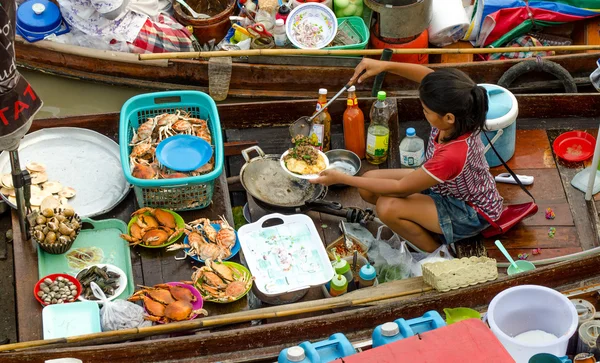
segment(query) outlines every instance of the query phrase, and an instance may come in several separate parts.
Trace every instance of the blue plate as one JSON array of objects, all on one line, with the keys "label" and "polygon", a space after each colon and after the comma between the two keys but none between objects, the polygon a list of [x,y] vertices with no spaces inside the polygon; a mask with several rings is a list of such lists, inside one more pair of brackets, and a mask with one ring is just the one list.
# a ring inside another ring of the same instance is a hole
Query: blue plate
[{"label": "blue plate", "polygon": [[[239,252],[240,248],[240,243],[238,238],[237,231],[235,231],[236,239],[236,241],[234,245],[231,250],[231,255],[223,260],[224,261],[231,259],[233,257]],[[196,261],[203,263],[204,263],[204,260],[199,258],[198,256],[188,256],[191,258]],[[213,228],[217,231],[221,230],[221,225],[219,224],[211,224]],[[188,238],[186,234],[184,241],[184,245],[189,245]],[[189,252],[189,248],[185,248],[184,250],[187,254]]]},{"label": "blue plate", "polygon": [[195,170],[206,164],[211,158],[213,154],[212,146],[206,141],[199,137],[190,135],[176,135],[166,139],[158,144],[156,151],[156,155],[160,163],[170,169],[177,171],[186,172]]},{"label": "blue plate", "polygon": [[45,306],[42,311],[43,329],[43,339],[54,339],[101,332],[100,313],[98,303],[91,301],[80,302],[65,304],[57,304]]}]

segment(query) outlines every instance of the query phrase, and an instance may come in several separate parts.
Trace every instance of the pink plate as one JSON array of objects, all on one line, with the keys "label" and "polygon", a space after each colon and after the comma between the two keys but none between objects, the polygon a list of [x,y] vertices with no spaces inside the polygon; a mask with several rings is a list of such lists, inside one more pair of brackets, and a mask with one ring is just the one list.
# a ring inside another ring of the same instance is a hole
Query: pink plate
[{"label": "pink plate", "polygon": [[[203,300],[202,296],[198,290],[194,287],[191,285],[179,282],[168,282],[167,284],[171,286],[179,286],[184,287],[191,291],[194,296],[196,296],[197,300],[196,301],[192,303],[193,309],[196,310],[201,309],[203,306]],[[193,314],[189,320],[195,319],[198,315],[199,314]]]}]

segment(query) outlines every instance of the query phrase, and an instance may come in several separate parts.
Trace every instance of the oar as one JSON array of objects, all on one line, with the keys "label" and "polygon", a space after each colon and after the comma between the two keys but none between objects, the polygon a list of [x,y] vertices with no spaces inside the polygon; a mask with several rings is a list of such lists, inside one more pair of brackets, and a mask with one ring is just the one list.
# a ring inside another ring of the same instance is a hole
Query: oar
[{"label": "oar", "polygon": [[511,264],[517,273],[522,272],[523,272],[512,258],[501,242],[498,239],[497,241],[496,239],[495,244],[507,259]]}]

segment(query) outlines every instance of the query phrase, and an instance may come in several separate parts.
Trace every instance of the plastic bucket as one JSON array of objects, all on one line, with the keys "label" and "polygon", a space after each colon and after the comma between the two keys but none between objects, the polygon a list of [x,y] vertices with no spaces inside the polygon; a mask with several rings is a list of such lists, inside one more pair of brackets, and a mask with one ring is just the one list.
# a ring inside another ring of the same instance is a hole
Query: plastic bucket
[{"label": "plastic bucket", "polygon": [[[491,330],[517,363],[527,363],[532,356],[539,353],[549,353],[560,357],[565,355],[569,339],[577,330],[578,322],[578,316],[574,305],[562,294],[552,289],[535,285],[523,285],[510,288],[495,296],[488,307],[487,319]],[[532,330],[540,330],[554,335],[559,338],[549,343],[540,343],[536,344],[519,341],[513,337]]]},{"label": "plastic bucket", "polygon": [[[228,17],[234,14],[233,13],[236,7],[236,0],[220,0],[227,3],[227,5],[223,11],[207,19],[195,19],[187,13],[177,1],[173,2],[174,16],[176,20],[185,26],[192,25],[194,35],[200,44],[204,44],[214,38],[217,45],[226,35],[231,26],[231,22]],[[193,3],[187,2],[193,8],[199,3],[200,3],[206,0],[199,0]]]},{"label": "plastic bucket", "polygon": [[[509,91],[502,87],[491,84],[479,84],[488,91],[489,109],[486,122],[486,134],[504,161],[508,161],[514,155],[516,139],[516,119],[518,115],[518,103],[514,95]],[[502,164],[496,153],[492,150],[486,137],[483,135],[480,136],[485,147],[484,151],[486,160],[491,168]]]}]

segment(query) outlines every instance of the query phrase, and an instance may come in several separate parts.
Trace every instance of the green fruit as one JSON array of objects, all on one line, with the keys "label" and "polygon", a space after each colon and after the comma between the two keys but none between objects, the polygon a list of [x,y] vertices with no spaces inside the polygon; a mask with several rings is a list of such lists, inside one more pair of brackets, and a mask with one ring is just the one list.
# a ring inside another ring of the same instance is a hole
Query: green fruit
[{"label": "green fruit", "polygon": [[343,10],[344,17],[345,16],[353,16],[357,9],[356,5],[350,4]]},{"label": "green fruit", "polygon": [[349,0],[334,0],[334,2],[335,6],[341,9],[342,9],[346,8],[349,4]]}]

